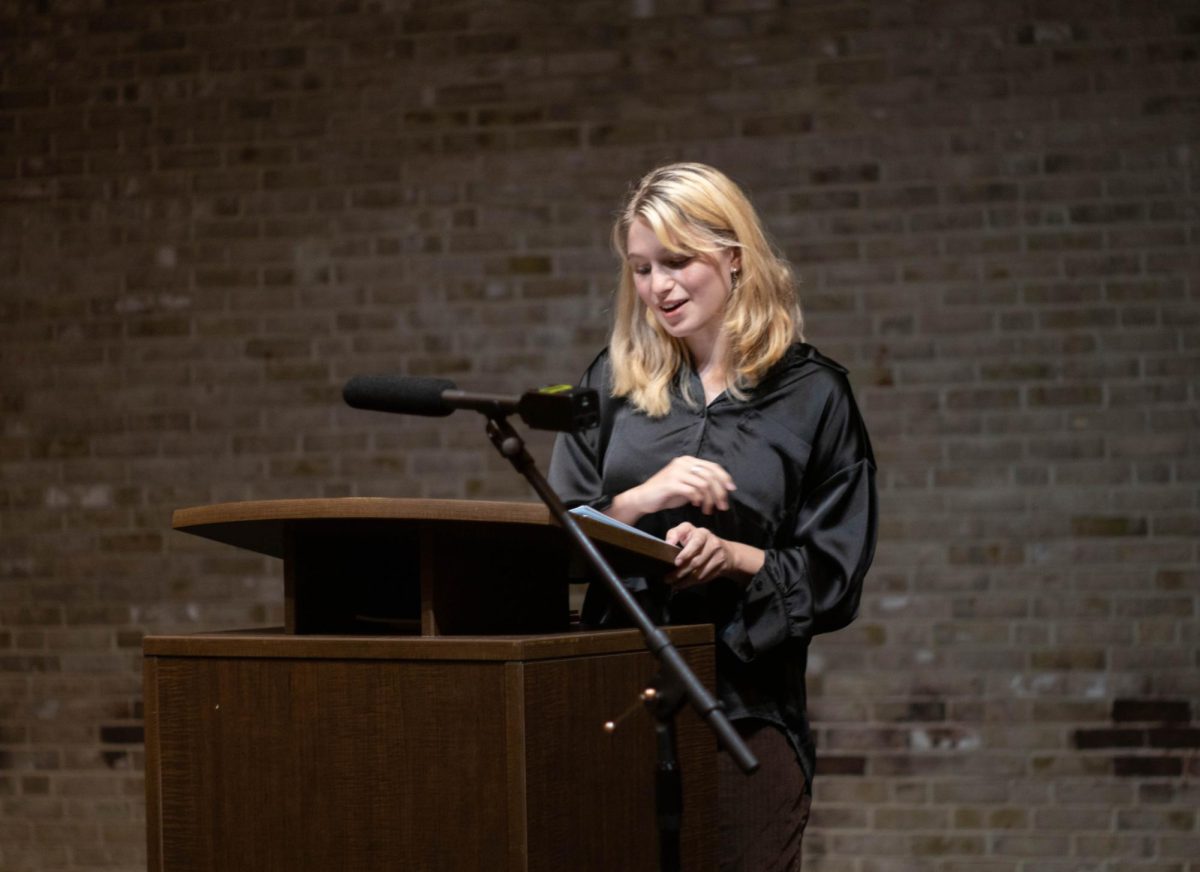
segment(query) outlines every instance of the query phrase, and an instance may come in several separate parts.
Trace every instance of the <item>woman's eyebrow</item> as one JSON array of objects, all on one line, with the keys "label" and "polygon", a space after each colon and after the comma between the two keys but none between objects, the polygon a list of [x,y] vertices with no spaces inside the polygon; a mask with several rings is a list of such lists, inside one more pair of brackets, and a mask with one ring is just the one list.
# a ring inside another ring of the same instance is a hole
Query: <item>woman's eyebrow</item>
[{"label": "woman's eyebrow", "polygon": [[682,256],[687,256],[687,253],[681,250],[669,248],[660,244],[658,248],[654,249],[649,252],[635,251],[628,251],[626,255],[626,259],[639,258],[645,259],[668,258],[674,258]]}]

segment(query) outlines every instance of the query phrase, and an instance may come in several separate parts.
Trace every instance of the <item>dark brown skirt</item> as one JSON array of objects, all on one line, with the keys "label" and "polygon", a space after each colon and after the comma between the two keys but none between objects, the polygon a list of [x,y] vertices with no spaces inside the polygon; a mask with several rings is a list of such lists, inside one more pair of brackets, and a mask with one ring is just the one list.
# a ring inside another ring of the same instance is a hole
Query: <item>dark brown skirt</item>
[{"label": "dark brown skirt", "polygon": [[752,776],[745,776],[727,753],[722,750],[718,755],[718,811],[719,817],[718,872],[799,872],[801,868],[801,843],[811,803],[804,774],[789,743],[781,731],[762,722],[741,722],[734,725],[760,762],[760,769]]}]

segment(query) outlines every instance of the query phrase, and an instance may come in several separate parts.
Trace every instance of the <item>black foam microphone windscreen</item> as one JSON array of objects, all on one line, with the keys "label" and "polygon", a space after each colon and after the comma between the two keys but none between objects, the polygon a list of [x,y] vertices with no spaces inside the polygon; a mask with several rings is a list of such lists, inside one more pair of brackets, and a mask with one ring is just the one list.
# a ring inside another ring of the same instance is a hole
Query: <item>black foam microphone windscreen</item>
[{"label": "black foam microphone windscreen", "polygon": [[352,377],[343,388],[343,397],[346,403],[355,408],[385,412],[431,416],[447,416],[456,410],[454,406],[442,399],[443,392],[456,389],[455,383],[446,379],[380,375],[366,375]]}]

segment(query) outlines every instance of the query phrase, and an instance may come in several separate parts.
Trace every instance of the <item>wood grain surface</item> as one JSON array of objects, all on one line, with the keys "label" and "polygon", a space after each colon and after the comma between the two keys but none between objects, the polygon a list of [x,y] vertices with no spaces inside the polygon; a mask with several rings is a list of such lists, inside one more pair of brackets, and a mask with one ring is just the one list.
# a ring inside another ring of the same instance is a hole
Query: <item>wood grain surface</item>
[{"label": "wood grain surface", "polygon": [[[268,631],[146,638],[147,814],[152,872],[267,870],[500,870],[654,870],[656,861],[653,809],[654,732],[637,696],[656,666],[634,630],[503,639],[298,637]],[[679,717],[680,757],[685,777],[685,869],[713,869],[715,810],[715,747],[709,732],[690,711]],[[670,636],[710,688],[714,673],[710,626],[671,628]],[[615,736],[607,735],[600,725],[627,711]]]},{"label": "wood grain surface", "polygon": [[[172,517],[172,528],[277,557],[284,557],[284,529],[287,522],[331,520],[382,520],[455,524],[464,522],[547,528],[551,536],[562,538],[563,534],[551,519],[548,509],[540,503],[364,497],[348,497],[234,502],[176,509]],[[670,565],[677,549],[587,518],[576,519],[591,539]]]}]

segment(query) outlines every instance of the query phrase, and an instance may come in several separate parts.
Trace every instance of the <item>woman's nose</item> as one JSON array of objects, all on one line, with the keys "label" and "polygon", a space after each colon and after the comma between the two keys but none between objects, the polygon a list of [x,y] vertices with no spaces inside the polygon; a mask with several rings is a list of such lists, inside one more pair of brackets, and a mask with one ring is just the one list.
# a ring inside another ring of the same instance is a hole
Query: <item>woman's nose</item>
[{"label": "woman's nose", "polygon": [[651,288],[653,293],[661,295],[670,291],[675,286],[674,277],[670,271],[664,267],[659,266],[652,269],[651,276]]}]

